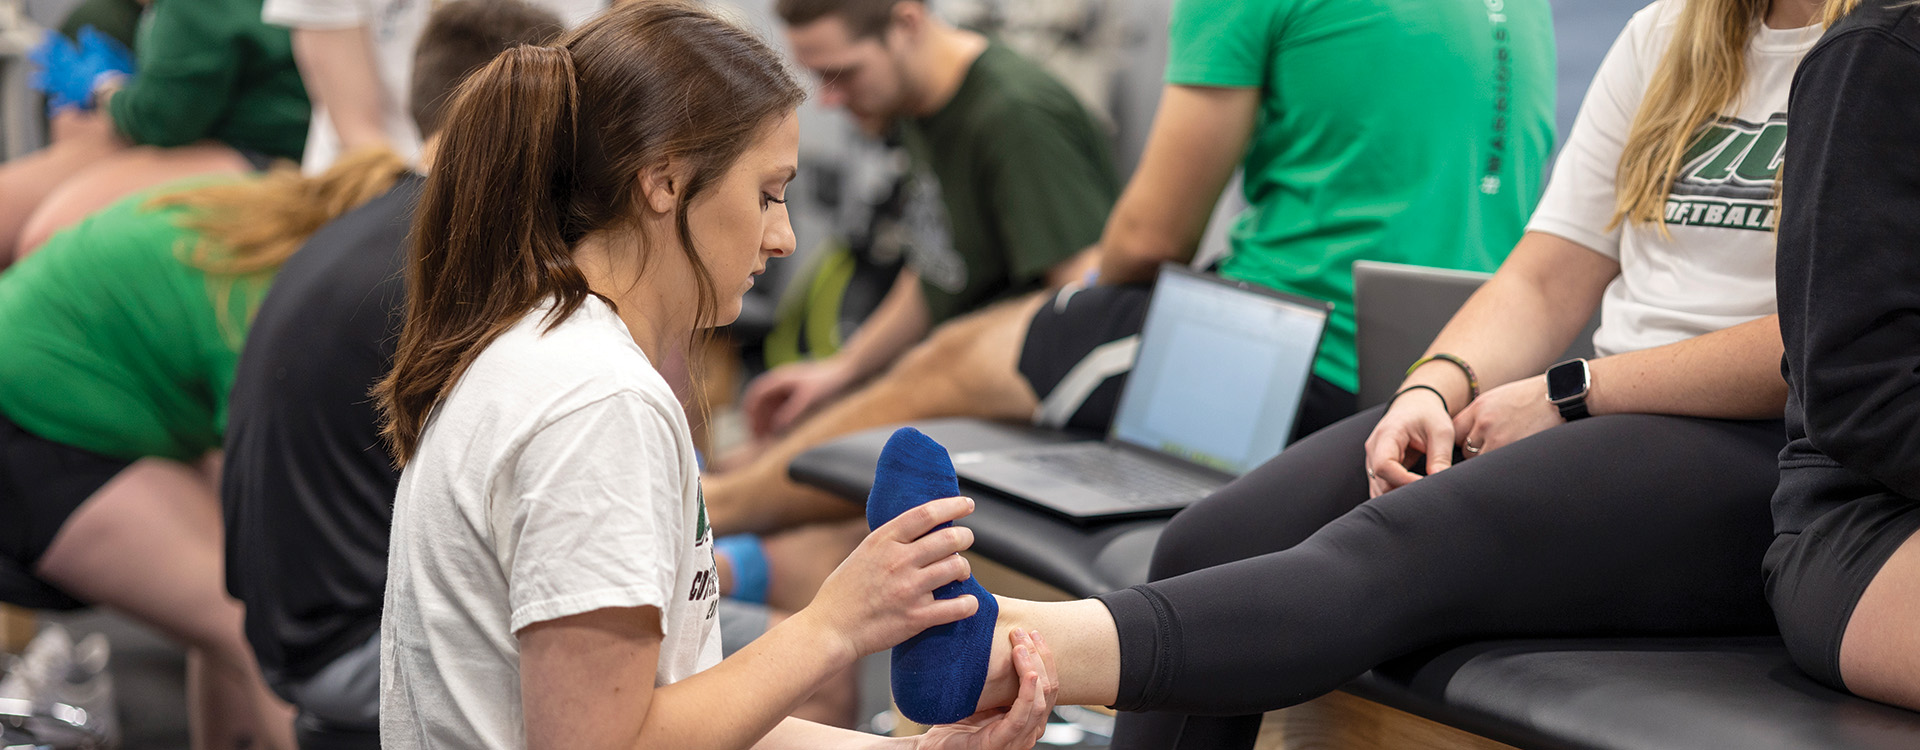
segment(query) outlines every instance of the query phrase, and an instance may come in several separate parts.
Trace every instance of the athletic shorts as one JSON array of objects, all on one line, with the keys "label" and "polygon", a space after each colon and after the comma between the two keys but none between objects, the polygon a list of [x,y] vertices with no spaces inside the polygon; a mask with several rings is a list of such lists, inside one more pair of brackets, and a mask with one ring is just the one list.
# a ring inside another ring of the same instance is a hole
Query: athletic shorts
[{"label": "athletic shorts", "polygon": [[[101,455],[41,438],[25,431],[0,414],[0,550],[1,564],[12,568],[28,578],[64,523],[80,505],[133,462]],[[69,609],[85,606],[78,600],[34,579],[36,591],[21,591],[10,585],[0,589],[0,597],[25,600],[12,603],[46,609]]]},{"label": "athletic shorts", "polygon": [[[1046,427],[1105,433],[1111,425],[1128,375],[1153,289],[1151,283],[1113,286],[1067,287],[1043,304],[1031,320],[1017,366],[1042,403],[1035,422]],[[1310,380],[1292,437],[1294,441],[1357,412],[1356,395],[1314,375]]]},{"label": "athletic shorts", "polygon": [[1799,533],[1778,534],[1765,556],[1767,594],[1789,651],[1798,665],[1815,678],[1836,689],[1845,689],[1839,669],[1841,642],[1854,609],[1865,590],[1895,550],[1920,528],[1920,502],[1889,493],[1879,493],[1846,503],[1824,514]]}]

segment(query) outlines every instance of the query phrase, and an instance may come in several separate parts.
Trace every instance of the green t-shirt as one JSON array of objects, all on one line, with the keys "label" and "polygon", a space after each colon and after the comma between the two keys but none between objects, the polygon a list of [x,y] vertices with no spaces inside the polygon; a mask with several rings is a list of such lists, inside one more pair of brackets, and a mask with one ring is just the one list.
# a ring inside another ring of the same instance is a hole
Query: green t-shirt
[{"label": "green t-shirt", "polygon": [[270,156],[299,160],[303,153],[311,107],[293,58],[289,29],[265,24],[261,19],[263,0],[153,0],[136,33],[136,71],[108,104],[115,127],[133,143],[165,147],[181,146],[208,138]]},{"label": "green t-shirt", "polygon": [[174,224],[183,209],[146,209],[149,192],[115,203],[51,238],[41,249],[0,275],[0,412],[26,431],[51,441],[125,459],[153,456],[189,461],[220,445],[237,357],[250,311],[264,294],[269,280],[262,277],[234,285],[226,315],[215,315],[215,287],[206,275],[181,261],[197,237]]},{"label": "green t-shirt", "polygon": [[1169,84],[1260,89],[1259,117],[1244,163],[1244,190],[1250,207],[1233,226],[1230,255],[1221,264],[1222,275],[1332,302],[1336,308],[1313,372],[1350,392],[1357,388],[1351,265],[1360,259],[1482,271],[1494,270],[1518,240],[1539,195],[1551,147],[1555,91],[1555,54],[1549,0],[1180,0],[1173,10],[1167,80]]},{"label": "green t-shirt", "polygon": [[[918,194],[908,199],[909,264],[918,274],[935,324],[993,301],[1041,286],[1048,269],[1097,242],[1120,186],[1108,138],[1073,93],[1039,66],[993,40],[973,64],[951,100],[936,114],[902,123],[902,137],[920,175],[909,188]],[[936,194],[945,216],[930,207]]]}]

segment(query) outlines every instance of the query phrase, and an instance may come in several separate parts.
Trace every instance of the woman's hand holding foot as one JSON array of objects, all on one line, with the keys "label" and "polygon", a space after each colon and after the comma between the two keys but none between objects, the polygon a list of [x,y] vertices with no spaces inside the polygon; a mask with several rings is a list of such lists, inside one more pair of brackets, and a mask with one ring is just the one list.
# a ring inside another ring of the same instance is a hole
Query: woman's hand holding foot
[{"label": "woman's hand holding foot", "polygon": [[878,528],[827,578],[812,603],[794,617],[815,625],[831,643],[840,647],[845,662],[885,649],[925,630],[966,618],[976,612],[980,603],[972,596],[935,600],[934,589],[970,577],[970,564],[957,553],[972,545],[972,532],[962,527],[935,528],[969,514],[974,502],[964,497],[947,497],[928,502],[901,514]]},{"label": "woman's hand holding foot", "polygon": [[1007,708],[985,710],[958,723],[936,726],[916,739],[915,750],[974,750],[1023,749],[1033,747],[1043,735],[1056,700],[1060,684],[1052,651],[1037,631],[1014,629],[1006,637],[1012,651],[1011,665],[1018,682],[1017,696]]}]

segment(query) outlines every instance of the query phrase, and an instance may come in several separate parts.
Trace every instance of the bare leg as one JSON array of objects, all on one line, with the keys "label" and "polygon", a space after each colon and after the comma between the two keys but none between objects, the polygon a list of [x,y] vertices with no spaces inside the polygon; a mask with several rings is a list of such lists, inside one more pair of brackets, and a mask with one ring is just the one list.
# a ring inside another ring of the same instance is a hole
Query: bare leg
[{"label": "bare leg", "polygon": [[205,142],[176,148],[135,147],[108,156],[65,179],[45,197],[20,226],[16,254],[23,257],[35,250],[53,234],[77,222],[89,214],[133,193],[186,177],[222,174],[242,174],[251,170],[251,164],[232,148],[218,143]]},{"label": "bare leg", "polygon": [[806,420],[745,467],[705,480],[705,493],[716,536],[751,531],[764,532],[812,522],[846,519],[858,515],[860,507],[827,493],[792,482],[786,472],[791,461],[806,450],[838,437],[864,429],[920,419],[955,416],[1019,420],[1031,418],[1039,401],[1016,367],[1029,321],[1047,296],[1037,294],[997,305],[943,325],[877,380]]},{"label": "bare leg", "polygon": [[224,593],[221,521],[215,490],[190,466],[159,459],[144,459],[127,468],[79,507],[63,526],[36,568],[37,575],[82,599],[113,607],[156,628],[189,648],[192,722],[195,750],[229,750],[242,747],[293,748],[291,708],[273,696],[265,686],[242,631],[243,607]]},{"label": "bare leg", "polygon": [[16,253],[16,239],[32,214],[66,179],[114,153],[119,147],[107,142],[97,142],[91,139],[75,138],[56,142],[36,152],[13,160],[0,167],[0,268],[12,262]]},{"label": "bare leg", "polygon": [[1058,703],[1062,705],[1110,705],[1117,701],[1119,673],[1119,643],[1115,623],[1105,604],[1091,599],[1068,602],[1035,602],[999,596],[999,612],[986,682],[978,708],[983,709],[1012,705],[1019,686],[1012,667],[1011,644],[1007,636],[1014,627],[1037,631],[1054,653],[1059,683]]},{"label": "bare leg", "polygon": [[1920,632],[1913,625],[1920,617],[1920,533],[1909,537],[1887,561],[1863,593],[1849,621],[1843,637],[1840,658],[1841,673],[1848,689],[1864,697],[1920,711]]},{"label": "bare leg", "polygon": [[808,605],[824,581],[869,533],[864,518],[845,521],[808,525],[767,537],[763,542],[769,568],[768,605],[786,611],[797,611]]}]

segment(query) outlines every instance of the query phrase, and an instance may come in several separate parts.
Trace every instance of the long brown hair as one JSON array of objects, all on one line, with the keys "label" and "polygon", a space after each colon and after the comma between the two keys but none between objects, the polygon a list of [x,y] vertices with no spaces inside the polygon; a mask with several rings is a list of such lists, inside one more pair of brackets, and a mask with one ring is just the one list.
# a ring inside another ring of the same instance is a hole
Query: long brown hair
[{"label": "long brown hair", "polygon": [[175,250],[183,262],[204,272],[224,336],[237,346],[246,323],[230,316],[232,294],[238,285],[264,282],[323,225],[389,190],[408,169],[406,163],[387,149],[375,147],[344,156],[321,175],[306,177],[293,167],[278,168],[259,178],[220,182],[164,193],[147,200],[149,208],[183,208],[178,224],[195,238]]},{"label": "long brown hair", "polygon": [[[1747,49],[1768,9],[1769,0],[1675,0],[1683,3],[1671,42],[1652,77],[1629,132],[1617,170],[1614,225],[1625,221],[1659,225],[1664,232],[1664,213],[1667,197],[1684,164],[1682,160],[1700,131],[1740,96],[1746,81]],[[1821,17],[1829,26],[1859,4],[1860,0],[1827,0]]]},{"label": "long brown hair", "polygon": [[545,320],[550,329],[578,309],[592,292],[571,254],[575,244],[592,232],[633,226],[640,173],[671,162],[687,176],[674,217],[678,243],[697,280],[696,328],[712,324],[720,304],[710,274],[694,249],[687,209],[733,164],[761,128],[792,111],[805,94],[764,41],[697,6],[677,0],[644,0],[615,7],[548,47],[522,46],[506,51],[462,85],[447,113],[441,141],[416,214],[407,269],[409,304],[392,371],[373,391],[384,416],[383,432],[400,464],[413,457],[430,411],[488,343],[548,299],[556,302]]}]

